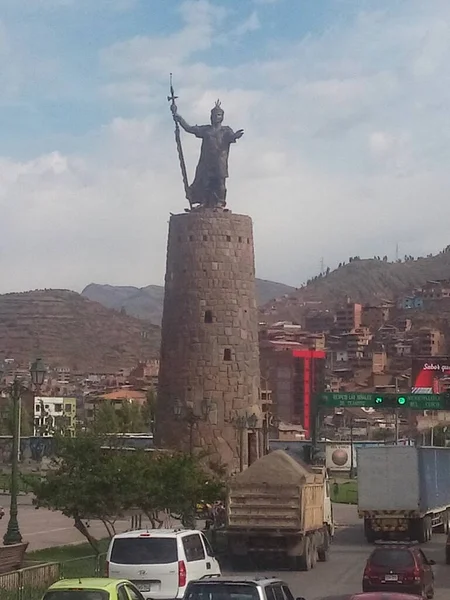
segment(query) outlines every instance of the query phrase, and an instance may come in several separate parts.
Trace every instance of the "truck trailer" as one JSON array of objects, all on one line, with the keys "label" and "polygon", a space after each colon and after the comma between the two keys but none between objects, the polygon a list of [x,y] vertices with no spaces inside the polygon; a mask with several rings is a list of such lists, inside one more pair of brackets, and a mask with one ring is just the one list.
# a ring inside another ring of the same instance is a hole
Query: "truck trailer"
[{"label": "truck trailer", "polygon": [[429,541],[434,530],[448,534],[450,525],[450,448],[398,446],[362,447],[357,452],[358,476],[358,516],[364,519],[364,530],[367,541],[371,543],[379,539],[408,539],[422,543]]},{"label": "truck trailer", "polygon": [[233,567],[241,569],[247,558],[256,563],[262,559],[267,562],[276,557],[284,560],[286,566],[293,570],[310,570],[317,561],[326,561],[334,531],[329,485],[326,475],[326,471],[322,466],[316,469],[298,461],[282,450],[277,450],[257,460],[247,469],[233,478],[229,485],[227,500],[227,522],[225,532],[227,542],[228,556]]}]

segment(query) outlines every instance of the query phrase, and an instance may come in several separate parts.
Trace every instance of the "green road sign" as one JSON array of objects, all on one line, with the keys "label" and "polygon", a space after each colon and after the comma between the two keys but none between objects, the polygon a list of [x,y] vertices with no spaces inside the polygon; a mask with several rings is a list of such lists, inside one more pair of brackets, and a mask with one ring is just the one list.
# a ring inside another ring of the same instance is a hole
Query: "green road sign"
[{"label": "green road sign", "polygon": [[350,392],[342,393],[328,393],[321,394],[320,404],[325,407],[355,407],[376,408],[380,409],[405,408],[416,410],[450,410],[450,394],[395,394]]}]

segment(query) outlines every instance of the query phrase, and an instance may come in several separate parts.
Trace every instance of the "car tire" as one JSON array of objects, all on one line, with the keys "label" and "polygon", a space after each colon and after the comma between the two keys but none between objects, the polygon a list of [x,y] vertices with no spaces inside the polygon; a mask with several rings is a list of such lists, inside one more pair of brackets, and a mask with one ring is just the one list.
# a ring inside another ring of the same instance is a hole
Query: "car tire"
[{"label": "car tire", "polygon": [[432,600],[434,597],[434,586],[431,586],[426,594],[426,598],[429,600]]}]

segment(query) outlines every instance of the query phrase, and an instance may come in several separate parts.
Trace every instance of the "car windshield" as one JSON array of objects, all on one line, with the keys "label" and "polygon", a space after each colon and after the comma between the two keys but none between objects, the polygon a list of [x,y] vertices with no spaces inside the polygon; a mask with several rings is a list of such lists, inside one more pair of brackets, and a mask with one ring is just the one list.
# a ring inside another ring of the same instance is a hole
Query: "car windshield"
[{"label": "car windshield", "polygon": [[258,592],[255,585],[248,584],[220,583],[219,582],[212,584],[206,584],[196,583],[191,585],[188,590],[185,600],[258,600],[259,598]]},{"label": "car windshield", "polygon": [[175,538],[163,538],[153,537],[151,538],[118,538],[114,541],[111,555],[110,562],[117,564],[166,564],[178,562],[177,543]]},{"label": "car windshield", "polygon": [[110,600],[110,596],[109,592],[101,590],[75,589],[69,590],[60,590],[48,591],[44,596],[43,600]]},{"label": "car windshield", "polygon": [[379,567],[385,567],[390,569],[414,567],[414,560],[412,554],[408,550],[402,549],[395,550],[393,549],[388,550],[381,549],[375,551],[372,555],[370,562],[371,565]]}]

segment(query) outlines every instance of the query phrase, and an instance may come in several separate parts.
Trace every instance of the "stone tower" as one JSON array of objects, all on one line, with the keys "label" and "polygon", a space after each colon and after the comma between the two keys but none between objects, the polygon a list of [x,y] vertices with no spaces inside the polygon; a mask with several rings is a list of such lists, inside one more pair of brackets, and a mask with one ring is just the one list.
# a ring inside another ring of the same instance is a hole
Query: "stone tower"
[{"label": "stone tower", "polygon": [[188,451],[207,450],[211,460],[226,464],[230,471],[242,469],[261,454],[262,443],[261,434],[262,417],[259,390],[260,383],[257,305],[256,301],[253,235],[251,218],[218,208],[200,207],[191,211],[171,216],[169,226],[161,352],[155,440],[158,446]]}]

